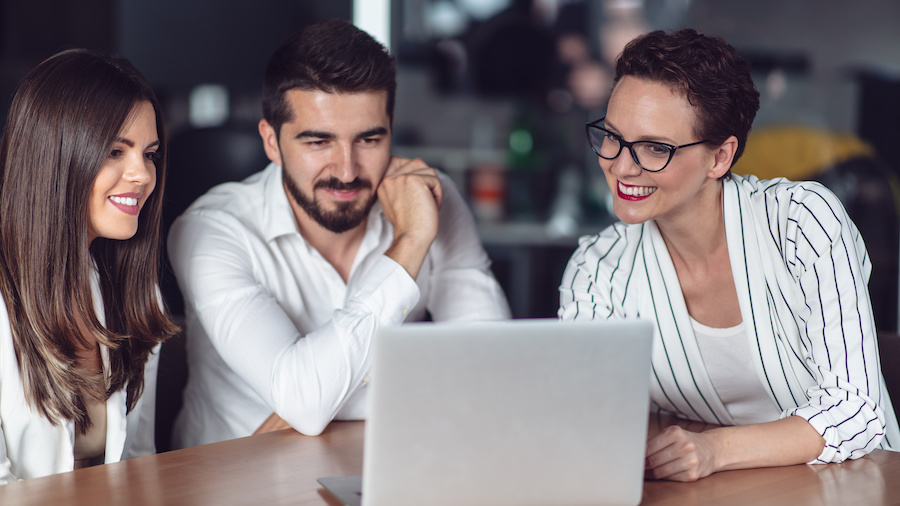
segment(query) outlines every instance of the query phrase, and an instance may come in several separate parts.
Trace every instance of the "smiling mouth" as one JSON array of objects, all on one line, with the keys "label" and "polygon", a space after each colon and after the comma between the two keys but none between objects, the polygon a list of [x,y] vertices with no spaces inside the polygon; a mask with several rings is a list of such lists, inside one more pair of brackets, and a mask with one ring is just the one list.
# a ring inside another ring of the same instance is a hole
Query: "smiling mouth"
[{"label": "smiling mouth", "polygon": [[110,196],[109,199],[115,203],[126,206],[137,206],[138,202],[137,198]]},{"label": "smiling mouth", "polygon": [[649,196],[657,190],[657,187],[643,186],[627,186],[621,182],[618,182],[618,191],[621,197],[642,198]]},{"label": "smiling mouth", "polygon": [[361,189],[345,190],[327,189],[322,190],[327,193],[333,198],[340,201],[346,201],[355,200],[360,194],[362,190]]},{"label": "smiling mouth", "polygon": [[136,197],[114,196],[109,196],[108,198],[111,204],[123,213],[134,216],[138,215],[140,209],[138,205],[140,199]]}]

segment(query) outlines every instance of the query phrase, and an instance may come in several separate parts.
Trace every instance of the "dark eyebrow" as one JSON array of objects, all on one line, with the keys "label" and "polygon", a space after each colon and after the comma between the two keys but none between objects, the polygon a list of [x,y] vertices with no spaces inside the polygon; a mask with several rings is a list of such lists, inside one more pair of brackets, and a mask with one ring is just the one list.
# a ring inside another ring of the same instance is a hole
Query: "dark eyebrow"
[{"label": "dark eyebrow", "polygon": [[[116,143],[121,143],[126,145],[131,148],[134,148],[136,144],[134,141],[126,138],[120,137],[115,140]],[[162,143],[157,139],[146,146],[145,149],[159,146]]]},{"label": "dark eyebrow", "polygon": [[[313,130],[306,130],[299,133],[295,137],[296,139],[309,138],[314,138],[326,140],[336,139],[334,138],[338,137],[334,134],[329,132]],[[360,133],[355,137],[360,138],[364,138],[382,135],[386,135],[388,131],[385,127],[376,127]]]},{"label": "dark eyebrow", "polygon": [[[645,138],[641,138],[633,142],[651,142],[673,146],[676,146],[677,144],[664,138],[654,137],[647,137]],[[604,119],[604,123],[605,127],[622,140],[626,140],[624,138],[614,126]]]},{"label": "dark eyebrow", "polygon": [[358,138],[364,138],[376,136],[386,135],[388,131],[383,127],[378,127],[362,132],[356,136]]},{"label": "dark eyebrow", "polygon": [[322,131],[310,130],[306,130],[299,133],[294,138],[299,139],[308,137],[322,139],[334,139],[336,136],[332,133]]},{"label": "dark eyebrow", "polygon": [[625,141],[624,137],[622,135],[618,129],[616,127],[605,120],[604,119],[603,125],[604,123],[604,127],[620,140]]}]

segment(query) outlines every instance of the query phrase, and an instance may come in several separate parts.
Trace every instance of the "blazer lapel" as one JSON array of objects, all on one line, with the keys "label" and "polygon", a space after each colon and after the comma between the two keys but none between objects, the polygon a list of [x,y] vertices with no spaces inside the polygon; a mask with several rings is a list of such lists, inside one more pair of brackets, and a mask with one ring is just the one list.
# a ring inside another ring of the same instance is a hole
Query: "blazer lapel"
[{"label": "blazer lapel", "polygon": [[[792,283],[776,248],[764,241],[769,233],[768,223],[758,223],[751,207],[751,197],[734,178],[723,184],[723,205],[731,266],[753,362],[764,388],[782,411],[805,401],[806,397],[794,374],[788,374],[792,361],[783,339],[799,339],[798,333],[791,321],[786,326],[782,326],[783,318],[790,315],[786,305],[780,309],[772,291],[788,290],[787,297],[793,296]],[[766,198],[761,192],[757,198]]]},{"label": "blazer lapel", "polygon": [[653,221],[644,224],[646,236],[642,244],[643,254],[649,288],[643,293],[641,305],[648,316],[656,320],[658,324],[653,350],[651,384],[657,399],[665,398],[672,405],[666,409],[673,409],[688,417],[722,425],[733,425],[734,421],[717,394],[710,380],[699,350],[675,269],[661,234]]}]

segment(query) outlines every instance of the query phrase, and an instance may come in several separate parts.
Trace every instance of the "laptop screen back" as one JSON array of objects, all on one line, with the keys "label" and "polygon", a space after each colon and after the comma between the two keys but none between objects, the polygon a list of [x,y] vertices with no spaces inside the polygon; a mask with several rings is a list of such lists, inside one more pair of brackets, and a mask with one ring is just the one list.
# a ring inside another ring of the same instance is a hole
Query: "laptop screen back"
[{"label": "laptop screen back", "polygon": [[453,505],[637,504],[640,500],[649,403],[650,354],[652,330],[650,322],[559,322],[555,320],[518,320],[471,324],[409,324],[381,330],[373,343],[373,362],[365,440],[362,502],[366,506],[416,504]]}]

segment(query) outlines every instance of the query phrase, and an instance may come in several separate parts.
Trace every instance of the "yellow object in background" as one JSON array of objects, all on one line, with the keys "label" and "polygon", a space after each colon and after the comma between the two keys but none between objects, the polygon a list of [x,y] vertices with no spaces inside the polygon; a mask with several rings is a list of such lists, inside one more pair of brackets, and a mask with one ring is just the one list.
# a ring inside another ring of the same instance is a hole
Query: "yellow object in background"
[{"label": "yellow object in background", "polygon": [[792,180],[803,180],[811,178],[836,164],[855,157],[871,156],[875,153],[872,147],[854,135],[832,132],[827,130],[804,126],[787,126],[768,127],[751,132],[744,153],[732,169],[735,174],[752,174],[762,179],[771,179],[777,177],[785,177]]}]

